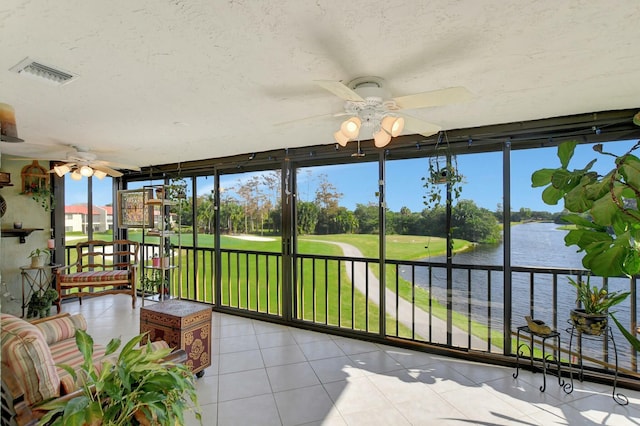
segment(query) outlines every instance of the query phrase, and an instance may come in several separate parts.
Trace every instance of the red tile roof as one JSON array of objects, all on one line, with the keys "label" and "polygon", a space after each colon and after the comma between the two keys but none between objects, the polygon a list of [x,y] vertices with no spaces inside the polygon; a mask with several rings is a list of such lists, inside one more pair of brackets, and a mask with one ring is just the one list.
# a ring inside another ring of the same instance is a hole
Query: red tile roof
[{"label": "red tile roof", "polygon": [[[86,204],[74,204],[70,205],[65,205],[65,214],[81,214],[88,215],[88,209]],[[94,215],[100,214],[102,209],[108,214],[113,214],[112,206],[93,206],[92,213]]]}]

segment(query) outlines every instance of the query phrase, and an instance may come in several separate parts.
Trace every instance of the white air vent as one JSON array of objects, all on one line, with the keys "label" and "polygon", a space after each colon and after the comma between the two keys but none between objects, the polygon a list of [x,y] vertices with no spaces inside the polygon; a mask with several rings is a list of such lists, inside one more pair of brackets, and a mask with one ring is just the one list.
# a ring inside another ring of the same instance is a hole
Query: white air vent
[{"label": "white air vent", "polygon": [[36,61],[27,57],[9,70],[19,74],[46,82],[50,84],[59,86],[67,84],[79,77],[75,74],[57,69],[52,66],[43,64],[42,62]]}]

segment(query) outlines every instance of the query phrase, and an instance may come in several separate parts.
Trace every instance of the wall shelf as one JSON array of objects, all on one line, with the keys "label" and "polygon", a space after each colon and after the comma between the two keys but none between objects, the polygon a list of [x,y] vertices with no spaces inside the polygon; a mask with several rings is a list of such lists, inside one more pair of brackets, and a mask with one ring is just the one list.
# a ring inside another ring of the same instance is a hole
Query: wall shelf
[{"label": "wall shelf", "polygon": [[26,243],[26,237],[30,235],[33,231],[43,231],[43,228],[22,228],[18,229],[12,228],[8,228],[4,229],[1,229],[1,237],[18,237],[21,244]]}]

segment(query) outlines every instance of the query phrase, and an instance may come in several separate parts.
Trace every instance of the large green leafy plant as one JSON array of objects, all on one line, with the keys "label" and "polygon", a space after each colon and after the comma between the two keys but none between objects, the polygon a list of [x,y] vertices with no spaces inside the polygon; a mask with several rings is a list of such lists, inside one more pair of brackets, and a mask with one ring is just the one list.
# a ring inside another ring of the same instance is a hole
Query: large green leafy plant
[{"label": "large green leafy plant", "polygon": [[640,255],[638,242],[640,235],[640,212],[637,207],[640,196],[640,159],[631,153],[640,147],[640,142],[623,155],[619,156],[604,152],[601,144],[595,145],[594,150],[604,156],[611,156],[615,162],[613,168],[603,176],[591,170],[597,159],[592,160],[582,169],[568,170],[568,164],[573,155],[577,141],[562,143],[558,148],[558,156],[561,162],[561,167],[554,169],[541,169],[532,174],[532,187],[547,186],[543,192],[542,198],[545,203],[555,205],[563,198],[565,209],[572,213],[562,218],[576,225],[576,229],[571,230],[565,238],[566,245],[576,245],[584,252],[583,265],[597,275],[604,276],[634,275],[640,272]]},{"label": "large green leafy plant", "polygon": [[128,341],[116,358],[115,353],[120,346],[120,339],[112,339],[106,347],[106,356],[114,354],[112,359],[104,361],[99,371],[93,366],[93,339],[84,331],[76,330],[76,344],[83,356],[83,364],[78,371],[67,365],[61,365],[74,379],[80,385],[81,391],[76,397],[69,399],[60,398],[43,404],[41,408],[49,411],[41,420],[41,424],[64,425],[131,425],[142,424],[167,425],[184,424],[184,412],[192,408],[196,410],[196,417],[200,419],[193,375],[187,366],[163,360],[170,354],[171,349],[152,350],[150,343],[138,348],[145,335],[139,335]]},{"label": "large green leafy plant", "polygon": [[[582,168],[570,170],[569,165],[578,142],[572,141],[559,144],[557,154],[560,161],[560,168],[545,168],[534,172],[531,179],[533,187],[546,187],[542,194],[543,202],[554,206],[563,199],[565,209],[570,212],[562,218],[577,226],[565,235],[566,246],[576,245],[584,254],[582,264],[594,274],[605,277],[632,276],[640,273],[640,212],[638,208],[640,197],[640,159],[632,153],[640,147],[640,141],[624,154],[619,156],[604,151],[601,143],[592,147],[600,156],[612,158],[613,164],[611,170],[602,175],[592,169],[597,159],[592,160]],[[636,350],[640,350],[640,342],[621,325],[611,311],[609,314],[615,323]]]}]

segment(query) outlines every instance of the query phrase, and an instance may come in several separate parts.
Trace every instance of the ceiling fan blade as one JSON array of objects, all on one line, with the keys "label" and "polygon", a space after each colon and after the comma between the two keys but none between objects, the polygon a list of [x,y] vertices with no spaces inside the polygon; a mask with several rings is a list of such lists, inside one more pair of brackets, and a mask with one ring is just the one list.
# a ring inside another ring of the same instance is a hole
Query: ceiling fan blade
[{"label": "ceiling fan blade", "polygon": [[337,81],[325,80],[315,80],[314,83],[337,96],[344,100],[349,101],[365,101],[360,95],[345,85],[341,82]]},{"label": "ceiling fan blade", "polygon": [[120,172],[109,167],[102,165],[98,165],[94,164],[90,166],[97,170],[101,171],[108,174],[109,176],[114,177],[120,177],[124,174]]},{"label": "ceiling fan blade", "polygon": [[452,87],[450,88],[437,90],[393,98],[399,109],[414,109],[438,106],[461,102],[470,100],[474,96],[465,87]]},{"label": "ceiling fan blade", "polygon": [[345,116],[350,115],[354,115],[346,112],[339,112],[336,113],[323,114],[296,119],[283,122],[275,123],[274,126],[282,126],[301,122],[315,120]]},{"label": "ceiling fan blade", "polygon": [[95,160],[90,163],[91,166],[98,166],[102,167],[102,166],[110,168],[119,169],[125,169],[129,170],[140,171],[140,167],[131,164],[127,164],[110,161],[102,160]]},{"label": "ceiling fan blade", "polygon": [[404,118],[405,122],[404,128],[414,133],[420,134],[427,137],[437,133],[442,129],[441,126],[421,120],[405,114],[397,114]]}]

